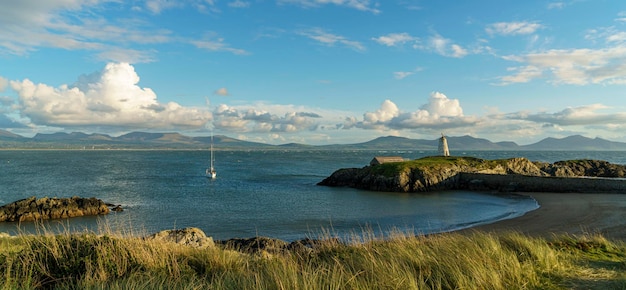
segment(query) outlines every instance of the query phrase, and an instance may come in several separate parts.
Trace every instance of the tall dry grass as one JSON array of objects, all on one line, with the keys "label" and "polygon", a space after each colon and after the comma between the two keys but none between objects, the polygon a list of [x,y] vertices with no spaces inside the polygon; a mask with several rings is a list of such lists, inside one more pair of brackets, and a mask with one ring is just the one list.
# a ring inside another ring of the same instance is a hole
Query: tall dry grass
[{"label": "tall dry grass", "polygon": [[25,289],[46,288],[69,289],[321,289],[569,289],[581,284],[585,289],[626,288],[626,246],[597,236],[577,237],[557,237],[549,241],[516,233],[498,234],[479,232],[460,234],[451,233],[417,237],[396,233],[391,238],[379,239],[368,233],[354,236],[354,242],[341,242],[330,237],[306,251],[263,251],[255,253],[245,253],[217,246],[204,249],[199,249],[162,242],[148,241],[138,237],[111,233],[66,233],[59,234],[47,233],[0,238],[0,284],[3,289]]}]

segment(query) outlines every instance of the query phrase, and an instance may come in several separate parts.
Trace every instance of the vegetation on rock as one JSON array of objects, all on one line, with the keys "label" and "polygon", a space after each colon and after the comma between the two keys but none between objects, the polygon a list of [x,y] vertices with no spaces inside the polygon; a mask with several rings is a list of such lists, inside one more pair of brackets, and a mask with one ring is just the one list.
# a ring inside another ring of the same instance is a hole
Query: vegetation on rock
[{"label": "vegetation on rock", "polygon": [[525,158],[516,158],[489,160],[471,157],[455,157],[433,156],[402,162],[393,162],[357,168],[339,169],[318,184],[329,186],[344,186],[377,191],[413,192],[447,189],[459,189],[459,173],[508,174],[514,174],[532,176],[578,177],[584,176],[597,177],[624,177],[626,173],[626,166],[614,164],[604,161],[588,160],[563,161],[552,163],[532,162]]}]

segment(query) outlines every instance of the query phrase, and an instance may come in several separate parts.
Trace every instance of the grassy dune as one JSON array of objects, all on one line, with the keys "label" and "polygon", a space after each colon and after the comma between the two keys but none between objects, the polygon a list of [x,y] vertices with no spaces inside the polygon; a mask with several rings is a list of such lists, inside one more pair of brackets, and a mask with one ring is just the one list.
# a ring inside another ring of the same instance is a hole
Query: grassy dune
[{"label": "grassy dune", "polygon": [[497,234],[475,232],[467,234],[452,233],[418,237],[396,234],[390,239],[380,240],[367,233],[355,238],[356,243],[342,243],[333,238],[317,244],[310,250],[245,253],[216,246],[204,250],[111,233],[99,234],[89,233],[24,235],[0,238],[0,285],[5,289],[55,288],[60,289],[573,289],[626,289],[626,245],[621,242],[611,242],[601,236],[560,236],[550,240],[530,237],[517,233]]}]

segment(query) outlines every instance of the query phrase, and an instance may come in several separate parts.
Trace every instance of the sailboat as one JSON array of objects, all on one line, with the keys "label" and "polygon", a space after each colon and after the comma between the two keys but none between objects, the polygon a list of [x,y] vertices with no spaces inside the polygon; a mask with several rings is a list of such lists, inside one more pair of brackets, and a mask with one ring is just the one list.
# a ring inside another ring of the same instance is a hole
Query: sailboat
[{"label": "sailboat", "polygon": [[206,176],[212,179],[215,179],[216,177],[216,171],[214,167],[214,163],[213,146],[213,135],[211,135],[210,155],[210,167],[206,169]]}]

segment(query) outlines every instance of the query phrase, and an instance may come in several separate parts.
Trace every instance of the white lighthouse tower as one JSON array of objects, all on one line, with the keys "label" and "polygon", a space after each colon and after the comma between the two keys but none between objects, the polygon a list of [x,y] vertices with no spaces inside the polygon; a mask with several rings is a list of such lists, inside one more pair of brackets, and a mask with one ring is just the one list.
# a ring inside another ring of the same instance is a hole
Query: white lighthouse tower
[{"label": "white lighthouse tower", "polygon": [[439,140],[439,145],[438,147],[439,155],[444,156],[450,156],[449,150],[448,147],[447,140],[443,133],[440,139]]}]

